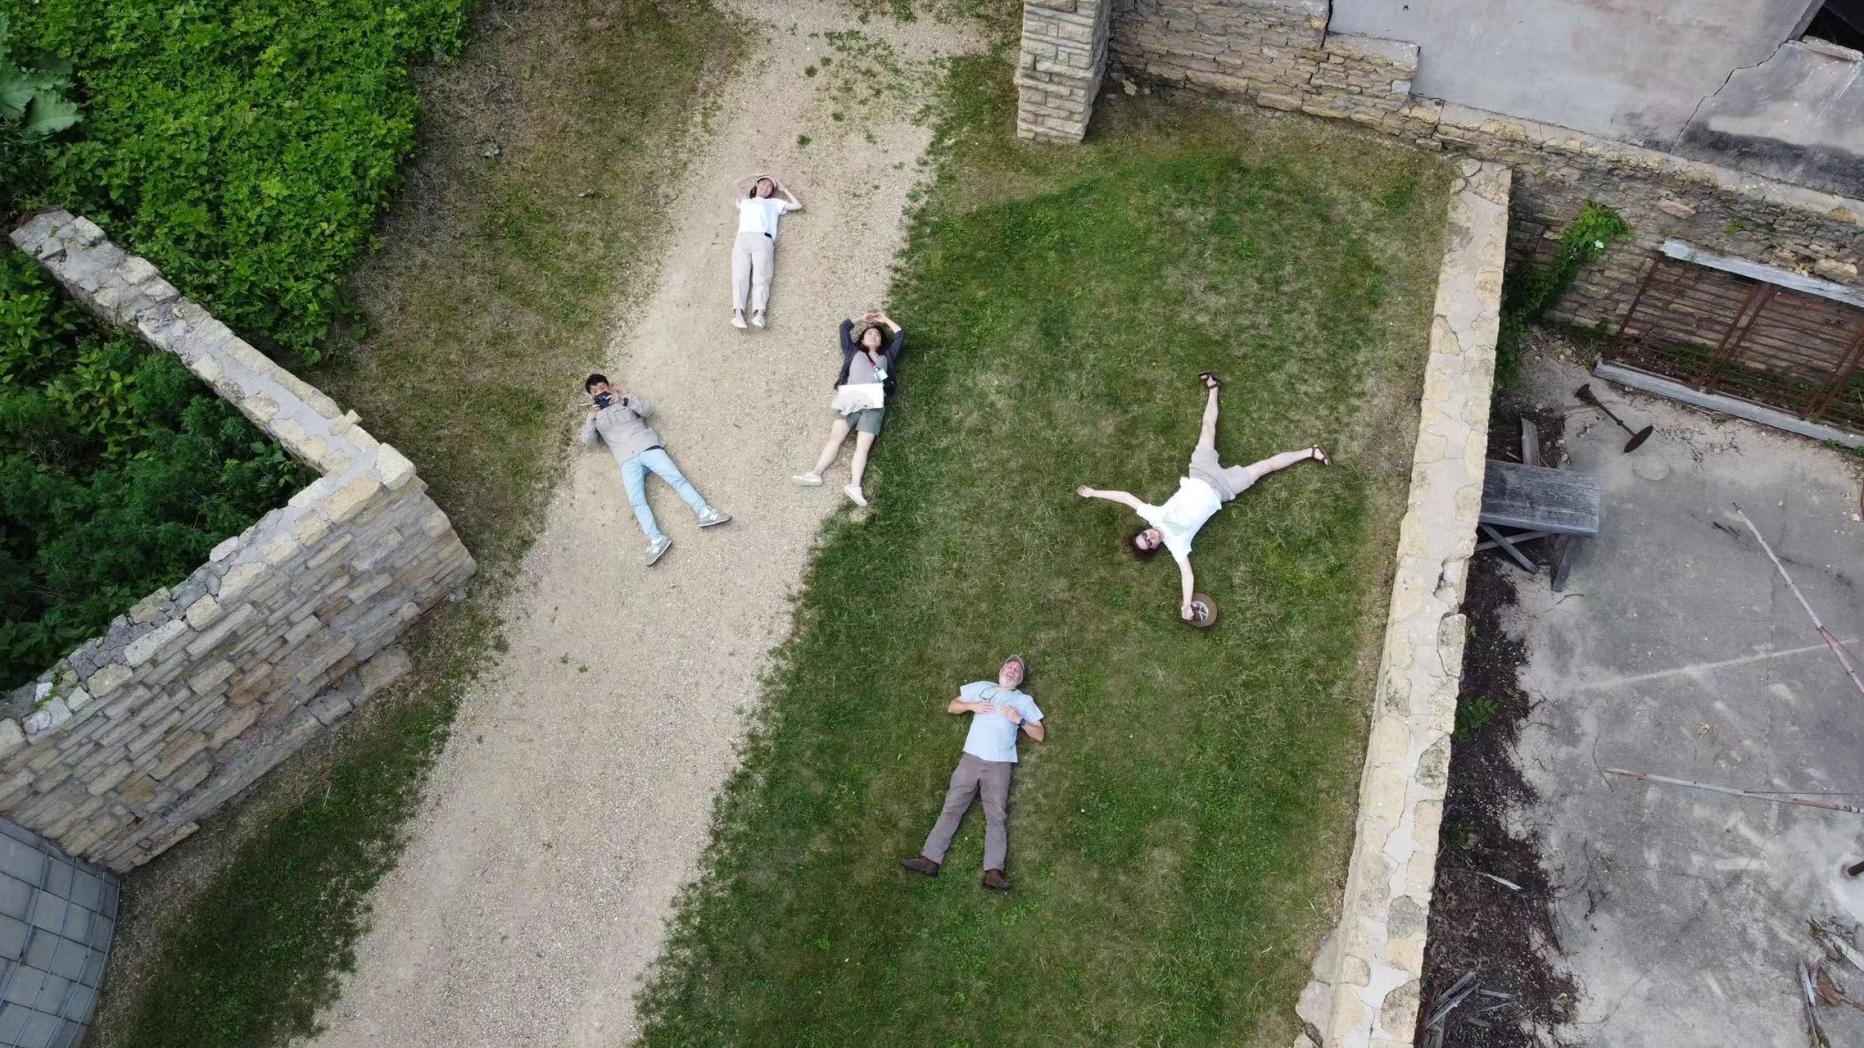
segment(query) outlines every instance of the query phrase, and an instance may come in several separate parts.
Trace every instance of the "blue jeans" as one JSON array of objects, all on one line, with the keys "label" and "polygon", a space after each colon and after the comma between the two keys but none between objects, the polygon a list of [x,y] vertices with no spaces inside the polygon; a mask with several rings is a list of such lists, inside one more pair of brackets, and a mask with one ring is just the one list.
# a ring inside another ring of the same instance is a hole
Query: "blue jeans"
[{"label": "blue jeans", "polygon": [[702,513],[710,507],[675,464],[663,448],[652,448],[623,462],[620,467],[625,490],[638,523],[649,541],[658,541],[663,537],[645,495],[645,474],[649,469],[670,485],[679,496],[697,514]]}]

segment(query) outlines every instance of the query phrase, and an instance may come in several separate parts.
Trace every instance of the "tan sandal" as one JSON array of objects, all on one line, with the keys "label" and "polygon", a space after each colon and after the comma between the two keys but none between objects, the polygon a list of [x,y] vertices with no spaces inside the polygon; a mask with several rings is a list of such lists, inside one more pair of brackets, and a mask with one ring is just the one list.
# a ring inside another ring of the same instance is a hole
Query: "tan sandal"
[{"label": "tan sandal", "polygon": [[1333,462],[1331,458],[1328,454],[1319,444],[1310,446],[1310,457],[1326,466],[1332,466]]},{"label": "tan sandal", "polygon": [[1202,380],[1207,390],[1214,389],[1220,389],[1224,383],[1216,376],[1214,372],[1206,370],[1200,373],[1198,377]]}]

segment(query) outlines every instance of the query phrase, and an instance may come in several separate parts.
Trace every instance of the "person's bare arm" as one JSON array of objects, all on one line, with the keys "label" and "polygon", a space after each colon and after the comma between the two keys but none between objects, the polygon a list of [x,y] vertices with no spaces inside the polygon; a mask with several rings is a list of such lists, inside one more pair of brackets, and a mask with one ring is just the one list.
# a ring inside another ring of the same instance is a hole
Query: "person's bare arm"
[{"label": "person's bare arm", "polygon": [[787,186],[774,176],[770,176],[777,193],[781,194],[788,205],[788,210],[799,211],[803,209],[803,204],[790,190]]},{"label": "person's bare arm", "polygon": [[992,703],[968,702],[961,695],[952,697],[947,707],[947,712],[954,715],[969,713],[982,714],[994,711],[997,707]]},{"label": "person's bare arm", "polygon": [[901,330],[901,326],[894,321],[882,310],[872,310],[865,314],[865,319],[870,322],[882,324],[892,333],[896,333]]},{"label": "person's bare arm", "polygon": [[1095,498],[1115,502],[1137,511],[1146,508],[1146,504],[1128,492],[1116,490],[1099,490],[1086,485],[1081,485],[1077,490],[1077,494],[1084,498]]},{"label": "person's bare arm", "polygon": [[1188,557],[1174,552],[1173,556],[1177,563],[1180,571],[1182,596],[1180,614],[1183,619],[1190,621],[1195,617],[1191,606],[1195,585],[1194,572]]},{"label": "person's bare arm", "polygon": [[997,708],[1000,713],[1036,741],[1041,741],[1045,738],[1046,730],[1043,724],[1029,721],[1023,718],[1018,709],[1012,704],[1006,704]]}]

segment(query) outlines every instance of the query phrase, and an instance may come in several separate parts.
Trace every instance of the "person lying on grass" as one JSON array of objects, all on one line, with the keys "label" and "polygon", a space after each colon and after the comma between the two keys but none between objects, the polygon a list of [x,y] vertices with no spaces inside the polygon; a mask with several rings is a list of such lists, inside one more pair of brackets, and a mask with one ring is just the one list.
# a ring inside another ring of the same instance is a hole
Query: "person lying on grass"
[{"label": "person lying on grass", "polygon": [[830,407],[836,416],[828,439],[812,471],[791,478],[801,486],[821,486],[823,473],[833,463],[850,431],[856,432],[856,446],[851,465],[851,482],[843,488],[845,494],[860,507],[868,505],[862,482],[871,447],[883,425],[886,398],[896,388],[898,360],[906,342],[906,332],[882,311],[869,311],[863,316],[858,337],[850,337],[858,325],[852,320],[844,320],[840,327],[840,344],[843,360]]},{"label": "person lying on grass", "polygon": [[761,329],[766,326],[766,312],[770,291],[779,218],[783,213],[802,210],[803,204],[775,178],[765,175],[755,175],[738,183],[733,190],[733,202],[738,214],[738,228],[732,252],[733,327],[746,329],[745,314],[748,294],[752,324]]},{"label": "person lying on grass", "polygon": [[1162,547],[1170,551],[1180,570],[1182,595],[1180,613],[1185,621],[1194,621],[1193,596],[1196,581],[1190,561],[1193,536],[1215,512],[1268,474],[1311,459],[1331,466],[1331,459],[1319,445],[1279,454],[1246,466],[1222,466],[1215,448],[1221,383],[1211,371],[1199,374],[1208,392],[1199,441],[1190,458],[1188,475],[1180,479],[1178,491],[1162,505],[1147,504],[1126,491],[1102,491],[1082,484],[1076,491],[1082,498],[1097,498],[1119,503],[1133,509],[1147,525],[1133,535],[1129,547],[1135,559],[1148,560]]},{"label": "person lying on grass", "polygon": [[948,714],[972,714],[961,761],[951,777],[941,812],[919,855],[899,862],[908,871],[931,877],[937,876],[951,841],[973,799],[981,793],[986,823],[982,886],[999,892],[1011,890],[1005,875],[1007,852],[1007,800],[1013,770],[1017,762],[1016,741],[1022,733],[1039,742],[1046,738],[1043,714],[1030,696],[1018,689],[1026,677],[1026,662],[1021,655],[1012,655],[1001,665],[996,683],[981,680],[964,685],[947,706]]},{"label": "person lying on grass", "polygon": [[695,513],[702,528],[724,524],[732,518],[711,506],[690,483],[667,453],[657,433],[644,421],[654,411],[650,402],[639,396],[617,396],[603,374],[589,374],[584,387],[592,401],[580,437],[581,443],[592,446],[598,439],[607,444],[619,466],[627,495],[637,521],[648,541],[645,561],[650,568],[662,558],[673,543],[660,530],[645,495],[645,473],[650,470],[667,482]]}]

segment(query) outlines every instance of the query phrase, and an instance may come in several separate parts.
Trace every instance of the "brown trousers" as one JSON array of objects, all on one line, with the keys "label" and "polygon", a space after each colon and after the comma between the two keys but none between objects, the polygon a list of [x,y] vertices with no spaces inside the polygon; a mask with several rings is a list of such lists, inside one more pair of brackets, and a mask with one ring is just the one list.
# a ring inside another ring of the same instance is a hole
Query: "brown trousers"
[{"label": "brown trousers", "polygon": [[925,858],[942,864],[952,839],[974,798],[981,793],[986,825],[983,869],[1005,870],[1007,854],[1007,799],[1015,763],[987,761],[966,753],[952,775],[942,811],[922,849]]}]

